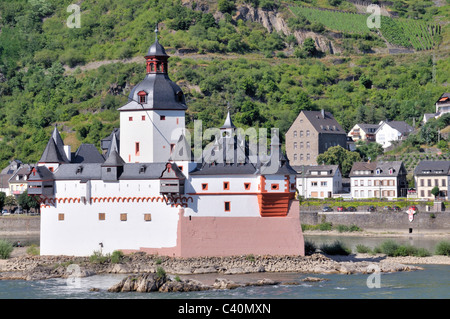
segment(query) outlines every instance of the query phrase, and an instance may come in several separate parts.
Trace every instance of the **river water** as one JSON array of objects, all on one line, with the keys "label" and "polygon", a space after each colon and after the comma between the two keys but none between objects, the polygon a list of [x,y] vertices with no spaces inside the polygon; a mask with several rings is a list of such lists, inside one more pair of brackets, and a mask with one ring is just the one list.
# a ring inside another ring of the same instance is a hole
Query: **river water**
[{"label": "river water", "polygon": [[[9,280],[0,281],[0,299],[197,299],[202,300],[223,299],[334,299],[450,299],[450,265],[420,265],[425,269],[411,272],[383,273],[372,275],[355,274],[351,275],[329,274],[273,273],[263,273],[236,275],[206,274],[202,275],[179,276],[183,278],[192,278],[208,283],[212,283],[216,277],[225,278],[238,282],[255,281],[259,279],[268,278],[284,283],[272,286],[256,286],[242,287],[231,290],[215,290],[196,292],[174,293],[108,293],[107,289],[120,281],[125,275],[99,275],[83,278],[76,278],[71,281],[64,279],[51,279],[39,281]],[[423,247],[433,252],[436,244],[443,238],[414,236],[401,238],[316,235],[305,235],[305,240],[313,241],[317,245],[339,239],[355,251],[356,244],[363,244],[372,248],[388,239],[392,239],[402,244],[411,244],[417,247]],[[319,277],[328,280],[320,282],[305,282],[301,280],[308,276]]]},{"label": "river water", "polygon": [[[216,290],[195,292],[173,293],[111,293],[106,290],[121,280],[126,275],[97,275],[69,281],[61,278],[36,281],[10,280],[0,281],[0,299],[178,299],[279,299],[413,299],[450,299],[450,266],[444,265],[421,265],[425,269],[410,272],[380,273],[378,279],[372,275],[355,274],[351,275],[329,274],[267,273],[236,275],[196,275],[194,278],[206,282],[216,277],[227,278],[236,282],[255,281],[259,279],[268,278],[282,282],[282,284],[271,286],[264,286],[242,287],[231,290]],[[303,282],[302,279],[308,276],[319,277],[328,280],[320,282]],[[90,291],[96,287],[99,291]],[[189,276],[180,276],[184,279]]]}]

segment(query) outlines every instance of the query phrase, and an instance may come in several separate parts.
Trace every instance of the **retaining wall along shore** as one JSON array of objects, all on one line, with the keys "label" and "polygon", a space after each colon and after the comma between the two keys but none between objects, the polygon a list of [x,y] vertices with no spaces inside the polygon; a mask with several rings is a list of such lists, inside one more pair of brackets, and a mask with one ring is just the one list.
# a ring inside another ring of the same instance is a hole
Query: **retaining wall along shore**
[{"label": "retaining wall along shore", "polygon": [[410,222],[408,216],[405,212],[317,212],[308,212],[300,210],[300,220],[302,224],[316,225],[325,222],[330,222],[334,225],[356,225],[365,230],[384,230],[389,231],[400,230],[411,231],[415,233],[420,231],[435,232],[450,231],[450,212],[430,212],[420,211],[414,215],[413,221]]},{"label": "retaining wall along shore", "polygon": [[10,215],[8,216],[0,216],[0,234],[8,234],[16,232],[40,232],[40,216],[15,215]]}]

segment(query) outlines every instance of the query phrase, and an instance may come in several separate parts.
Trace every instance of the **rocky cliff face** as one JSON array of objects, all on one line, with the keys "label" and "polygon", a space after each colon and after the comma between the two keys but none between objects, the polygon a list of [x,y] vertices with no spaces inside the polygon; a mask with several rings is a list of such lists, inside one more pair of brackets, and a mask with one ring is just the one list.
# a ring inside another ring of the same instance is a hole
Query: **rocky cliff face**
[{"label": "rocky cliff face", "polygon": [[269,11],[247,5],[242,5],[237,8],[237,12],[233,19],[238,20],[257,22],[261,24],[270,32],[276,31],[282,33],[287,36],[294,35],[299,45],[303,44],[303,43],[307,37],[314,39],[317,49],[321,51],[333,54],[341,51],[329,38],[324,35],[305,30],[303,31],[296,31],[292,32],[288,26],[286,21],[281,13],[276,11]]}]

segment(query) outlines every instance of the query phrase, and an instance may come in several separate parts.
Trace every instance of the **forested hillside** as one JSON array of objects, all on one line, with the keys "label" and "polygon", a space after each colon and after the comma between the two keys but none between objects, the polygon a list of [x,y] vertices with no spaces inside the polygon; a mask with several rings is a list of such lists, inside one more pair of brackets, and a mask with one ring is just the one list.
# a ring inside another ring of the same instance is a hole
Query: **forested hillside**
[{"label": "forested hillside", "polygon": [[[324,109],[333,113],[347,131],[357,122],[375,123],[386,119],[406,121],[417,126],[425,113],[434,113],[434,103],[441,94],[450,90],[447,83],[450,66],[448,32],[449,2],[439,1],[391,1],[390,12],[406,23],[424,24],[422,39],[428,39],[425,45],[416,48],[411,41],[403,46],[413,53],[389,54],[385,47],[393,45],[379,29],[362,32],[340,30],[298,12],[300,6],[357,12],[362,9],[350,1],[312,0],[306,1],[250,0],[223,1],[203,0],[131,0],[125,1],[113,0],[79,1],[81,28],[69,28],[66,23],[71,13],[66,8],[73,2],[64,0],[14,0],[0,2],[0,167],[4,167],[13,158],[32,163],[38,160],[48,140],[53,126],[57,124],[66,143],[74,149],[81,143],[93,143],[99,147],[99,141],[119,125],[117,108],[126,103],[128,92],[145,76],[144,56],[155,37],[154,30],[157,22],[160,30],[159,39],[170,56],[169,76],[183,88],[188,102],[187,126],[192,129],[194,120],[202,119],[204,128],[222,125],[228,104],[231,108],[236,126],[278,127],[283,135],[301,109]],[[326,50],[319,44],[328,42],[334,51]],[[277,32],[275,22],[283,26]]]}]

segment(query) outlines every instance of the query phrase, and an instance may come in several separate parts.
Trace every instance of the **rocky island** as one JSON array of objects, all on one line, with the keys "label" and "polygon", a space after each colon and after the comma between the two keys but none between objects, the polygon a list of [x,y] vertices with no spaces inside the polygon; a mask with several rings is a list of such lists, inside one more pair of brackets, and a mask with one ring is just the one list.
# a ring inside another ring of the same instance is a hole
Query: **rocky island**
[{"label": "rocky island", "polygon": [[327,256],[321,253],[316,253],[310,256],[258,256],[248,255],[224,257],[204,257],[178,258],[138,253],[122,256],[120,262],[112,262],[107,258],[102,261],[91,261],[89,257],[61,256],[32,256],[28,255],[2,260],[0,264],[0,279],[15,279],[36,280],[69,276],[67,272],[68,265],[75,264],[79,266],[81,276],[87,276],[95,274],[129,274],[156,273],[158,268],[162,268],[166,273],[180,275],[214,273],[221,274],[240,274],[260,272],[293,272],[317,274],[324,273],[328,274],[333,273],[348,274],[367,273],[367,267],[372,264],[377,264],[382,272],[408,271],[421,269],[420,267],[398,263],[394,259],[381,256],[368,256],[356,255],[343,257]]}]

